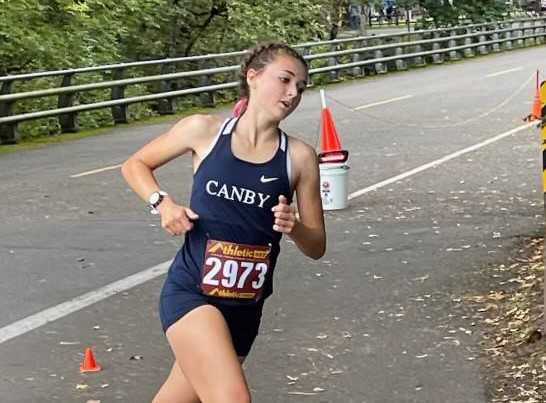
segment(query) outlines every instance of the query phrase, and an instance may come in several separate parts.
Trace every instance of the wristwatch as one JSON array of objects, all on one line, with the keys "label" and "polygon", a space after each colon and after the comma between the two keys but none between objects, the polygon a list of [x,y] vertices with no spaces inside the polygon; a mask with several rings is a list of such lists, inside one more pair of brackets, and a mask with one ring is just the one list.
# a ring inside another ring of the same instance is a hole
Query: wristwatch
[{"label": "wristwatch", "polygon": [[155,215],[159,214],[159,210],[156,208],[160,205],[166,195],[167,197],[168,195],[169,194],[163,191],[159,190],[160,191],[153,192],[150,196],[148,200],[149,204],[150,213]]}]

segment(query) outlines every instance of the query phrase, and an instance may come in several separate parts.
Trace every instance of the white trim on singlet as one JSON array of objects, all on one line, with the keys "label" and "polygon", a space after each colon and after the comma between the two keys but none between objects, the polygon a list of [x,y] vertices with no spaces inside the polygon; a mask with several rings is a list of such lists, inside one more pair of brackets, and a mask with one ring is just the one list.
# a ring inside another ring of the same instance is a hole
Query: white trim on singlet
[{"label": "white trim on singlet", "polygon": [[279,148],[284,152],[286,152],[287,135],[282,131],[281,130],[281,135],[280,144]]},{"label": "white trim on singlet", "polygon": [[292,167],[291,158],[288,145],[289,144],[289,140],[288,136],[285,132],[281,131],[282,135],[281,136],[281,140],[280,149],[284,152],[286,153],[286,170],[288,178],[290,190],[294,191],[293,181],[292,174]]},{"label": "white trim on singlet", "polygon": [[201,162],[210,154],[217,143],[219,138],[223,133],[225,128],[228,124],[230,122],[230,118],[227,118],[222,124],[220,129],[209,146],[207,150],[204,154],[202,160],[201,158]]},{"label": "white trim on singlet", "polygon": [[226,135],[231,133],[234,127],[238,120],[238,118],[231,118],[231,119],[223,128],[222,135]]}]

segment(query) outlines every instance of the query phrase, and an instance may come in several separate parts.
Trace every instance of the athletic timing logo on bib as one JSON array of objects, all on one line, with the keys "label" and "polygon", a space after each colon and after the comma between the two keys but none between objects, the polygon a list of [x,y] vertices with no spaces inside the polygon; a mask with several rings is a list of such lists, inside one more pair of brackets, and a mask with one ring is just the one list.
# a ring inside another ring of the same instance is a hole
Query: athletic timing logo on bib
[{"label": "athletic timing logo on bib", "polygon": [[254,300],[259,300],[262,294],[262,290],[269,267],[269,255],[271,250],[270,246],[249,245],[209,239],[206,246],[204,264],[202,270],[202,278],[201,289],[205,295],[224,298]]}]

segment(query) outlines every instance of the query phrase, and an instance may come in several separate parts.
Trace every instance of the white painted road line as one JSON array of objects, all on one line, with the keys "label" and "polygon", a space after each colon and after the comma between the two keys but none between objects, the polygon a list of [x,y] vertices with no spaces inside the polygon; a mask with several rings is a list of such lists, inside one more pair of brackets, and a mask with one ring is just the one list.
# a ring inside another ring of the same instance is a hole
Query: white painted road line
[{"label": "white painted road line", "polygon": [[408,171],[375,184],[352,193],[347,197],[350,200],[380,188],[411,176],[431,168],[436,167],[444,163],[467,153],[471,152],[516,133],[531,127],[537,126],[537,122],[529,122],[529,123],[515,128],[484,141],[458,151]]},{"label": "white painted road line", "polygon": [[22,319],[4,327],[0,328],[0,344],[31,331],[48,323],[68,315],[109,297],[137,286],[166,273],[172,261],[170,260],[112,283],[93,291],[89,292],[57,305]]},{"label": "white painted road line", "polygon": [[119,169],[122,165],[123,164],[119,164],[117,165],[111,166],[93,170],[73,175],[70,176],[70,178],[77,178],[102,172],[112,170]]},{"label": "white painted road line", "polygon": [[353,108],[353,111],[355,111],[373,107],[390,103],[403,100],[408,99],[413,97],[413,95],[407,95],[403,96],[386,100],[373,103],[360,106]]},{"label": "white painted road line", "polygon": [[[109,297],[144,283],[166,273],[172,260],[159,264],[155,266],[75,298],[22,319],[4,327],[0,328],[0,345],[4,342],[24,334],[55,320],[59,319]],[[535,121],[526,124],[459,151],[378,183],[350,194],[348,198],[350,200],[382,187],[444,163],[448,161],[497,141],[503,138],[537,125]]]},{"label": "white painted road line", "polygon": [[522,67],[519,67],[515,68],[498,72],[486,75],[487,78],[496,77],[501,75],[508,74],[512,72],[520,71],[524,68]]}]

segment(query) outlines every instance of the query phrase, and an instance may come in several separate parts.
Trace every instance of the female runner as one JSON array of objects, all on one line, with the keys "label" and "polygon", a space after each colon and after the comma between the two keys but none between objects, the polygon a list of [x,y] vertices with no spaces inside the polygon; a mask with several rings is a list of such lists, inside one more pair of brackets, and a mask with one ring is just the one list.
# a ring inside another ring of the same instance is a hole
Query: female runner
[{"label": "female runner", "polygon": [[[168,131],[140,149],[123,164],[122,173],[128,183],[139,196],[148,202],[153,213],[160,214],[162,227],[173,236],[185,234],[185,241],[170,267],[160,296],[160,314],[162,325],[175,357],[171,373],[155,397],[153,403],[249,403],[251,399],[241,364],[247,355],[258,332],[264,301],[272,292],[272,274],[280,250],[279,245],[282,234],[287,234],[304,254],[316,260],[324,255],[326,242],[323,214],[319,189],[319,170],[315,150],[302,141],[286,135],[278,126],[298,105],[308,80],[308,67],[304,59],[289,46],[277,42],[257,46],[248,52],[241,69],[241,96],[247,99],[246,107],[240,116],[224,120],[216,116],[195,115],[182,119]],[[192,152],[194,172],[190,206],[180,205],[160,187],[152,171],[174,158]],[[292,204],[294,191],[297,196],[298,217]]]}]

